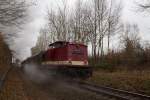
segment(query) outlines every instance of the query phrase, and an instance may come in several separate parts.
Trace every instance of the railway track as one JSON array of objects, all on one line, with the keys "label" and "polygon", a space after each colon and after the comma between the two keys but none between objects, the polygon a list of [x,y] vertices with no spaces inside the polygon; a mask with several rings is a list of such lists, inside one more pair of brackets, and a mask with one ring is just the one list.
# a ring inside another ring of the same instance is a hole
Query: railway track
[{"label": "railway track", "polygon": [[[118,100],[150,100],[150,96],[136,93],[122,90],[112,88],[108,87],[100,86],[90,83],[78,81],[73,81],[74,84],[75,82],[75,86],[76,84],[79,88],[92,92],[94,92],[98,94],[107,96],[111,98],[114,98]],[[7,78],[8,73],[10,72],[13,67],[10,67],[2,76],[0,79],[0,91],[2,90],[3,86],[3,85],[5,82]]]},{"label": "railway track", "polygon": [[118,100],[150,100],[150,96],[145,95],[131,92],[126,91],[112,88],[109,87],[99,86],[89,83],[82,82],[78,82],[78,86],[82,89],[97,93],[98,94],[104,95],[110,97],[110,98],[114,98]]}]

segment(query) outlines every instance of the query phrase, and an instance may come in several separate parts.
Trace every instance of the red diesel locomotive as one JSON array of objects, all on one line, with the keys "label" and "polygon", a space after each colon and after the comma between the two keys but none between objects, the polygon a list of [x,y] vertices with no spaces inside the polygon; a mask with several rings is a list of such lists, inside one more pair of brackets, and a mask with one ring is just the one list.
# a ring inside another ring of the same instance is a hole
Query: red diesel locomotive
[{"label": "red diesel locomotive", "polygon": [[56,42],[52,44],[49,45],[50,48],[49,48],[43,56],[44,62],[43,60],[43,64],[62,65],[77,65],[75,66],[79,65],[81,66],[84,65],[84,66],[88,65],[88,61],[87,57],[88,59],[87,50],[87,46],[86,46],[82,44],[73,43],[65,42],[57,41],[59,42]]},{"label": "red diesel locomotive", "polygon": [[51,70],[51,72],[57,72],[57,74],[61,74],[73,77],[90,77],[92,74],[92,69],[88,64],[88,59],[87,46],[80,43],[67,42],[63,41],[58,41],[49,45],[49,49],[41,53],[26,60],[24,63],[30,62],[34,60],[36,62],[40,62],[40,63],[43,69],[44,68]]}]

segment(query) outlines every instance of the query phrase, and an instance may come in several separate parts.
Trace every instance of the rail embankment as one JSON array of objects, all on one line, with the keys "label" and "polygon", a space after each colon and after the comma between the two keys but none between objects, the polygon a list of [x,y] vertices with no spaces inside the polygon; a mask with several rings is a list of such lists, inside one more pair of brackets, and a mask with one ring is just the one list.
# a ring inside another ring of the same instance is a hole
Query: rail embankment
[{"label": "rail embankment", "polygon": [[[10,50],[8,46],[5,42],[1,33],[0,34],[0,100],[27,100],[23,88],[23,83],[21,79],[19,72],[18,74],[18,69],[14,68],[11,68],[12,67],[11,63],[12,55]],[[10,68],[12,69],[10,70],[9,70]]]},{"label": "rail embankment", "polygon": [[95,83],[99,85],[107,86],[120,89],[127,90],[127,91],[131,91],[144,94],[150,95],[150,69],[135,70],[123,69],[116,69],[112,71],[110,71],[102,69],[97,69],[95,72],[94,70],[93,77],[89,79],[89,81]]},{"label": "rail embankment", "polygon": [[0,76],[2,74],[8,69],[11,62],[12,55],[10,50],[9,50],[8,46],[5,42],[3,38],[1,32],[0,34]]}]

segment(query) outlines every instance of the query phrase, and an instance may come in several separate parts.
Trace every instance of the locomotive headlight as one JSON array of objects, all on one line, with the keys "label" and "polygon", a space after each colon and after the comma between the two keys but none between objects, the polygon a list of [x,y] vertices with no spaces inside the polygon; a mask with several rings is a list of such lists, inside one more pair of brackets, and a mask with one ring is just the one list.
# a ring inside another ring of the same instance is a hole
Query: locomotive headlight
[{"label": "locomotive headlight", "polygon": [[73,59],[69,58],[69,64],[72,64],[72,60]]},{"label": "locomotive headlight", "polygon": [[88,61],[86,60],[84,60],[84,64],[87,65],[88,65]]}]

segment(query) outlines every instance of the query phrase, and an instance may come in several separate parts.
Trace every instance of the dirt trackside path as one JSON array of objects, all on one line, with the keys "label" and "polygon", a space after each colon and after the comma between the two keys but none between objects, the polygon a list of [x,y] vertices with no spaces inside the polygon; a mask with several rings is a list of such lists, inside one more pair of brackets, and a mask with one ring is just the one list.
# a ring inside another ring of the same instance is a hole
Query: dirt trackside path
[{"label": "dirt trackside path", "polygon": [[28,98],[25,93],[24,90],[24,84],[19,74],[18,69],[20,68],[14,68],[8,73],[7,78],[4,84],[1,92],[0,93],[0,100],[28,100]]},{"label": "dirt trackside path", "polygon": [[72,86],[65,82],[63,82],[59,80],[52,80],[47,83],[42,84],[38,84],[31,81],[26,78],[25,79],[26,86],[25,90],[27,93],[28,97],[32,98],[32,100],[108,100],[108,98],[104,98],[103,96],[98,96],[94,93],[93,93],[79,89],[79,88]]},{"label": "dirt trackside path", "polygon": [[26,79],[25,80],[22,73],[20,69],[21,68],[17,68],[15,67],[8,73],[7,78],[4,84],[1,92],[0,93],[0,100],[56,100],[54,99],[48,99],[46,98],[51,98],[47,95],[45,95],[47,94],[42,91],[37,89],[39,88],[35,87],[37,86],[31,84],[29,80],[28,82]]}]

